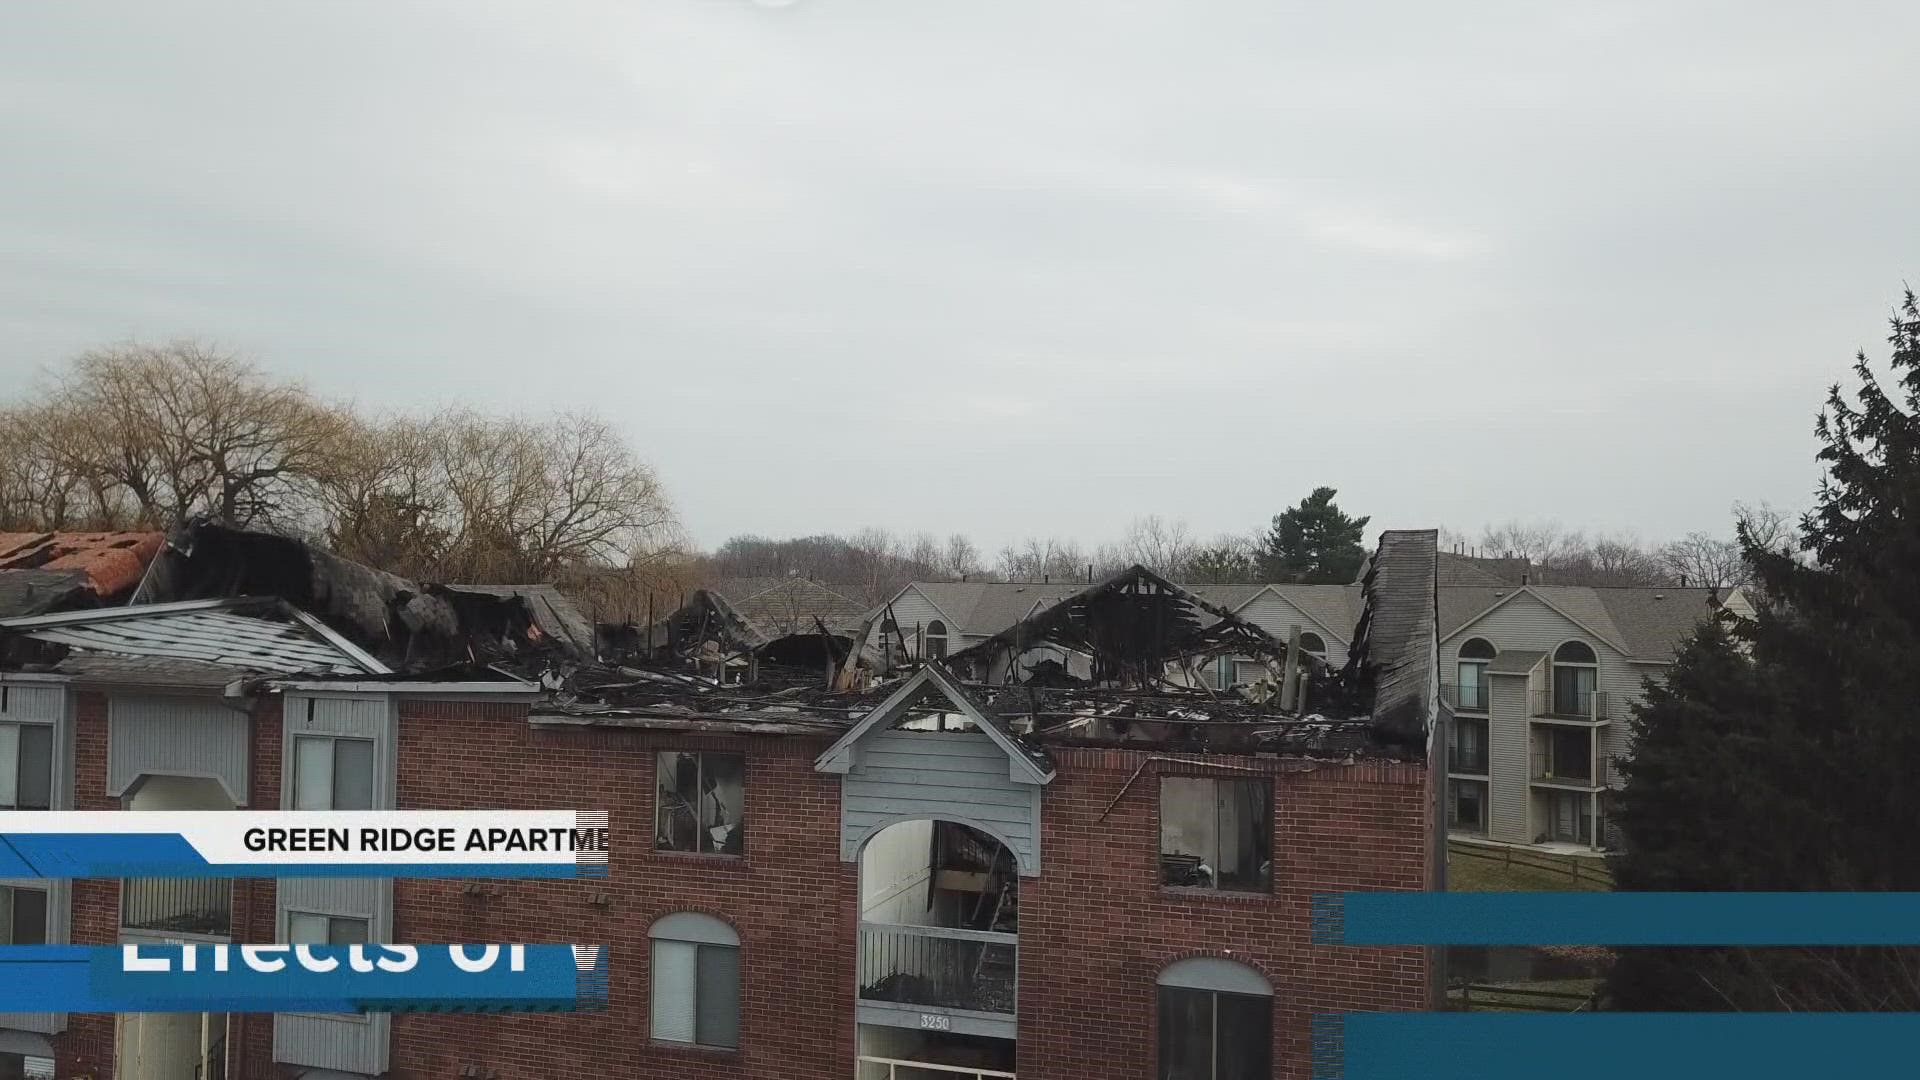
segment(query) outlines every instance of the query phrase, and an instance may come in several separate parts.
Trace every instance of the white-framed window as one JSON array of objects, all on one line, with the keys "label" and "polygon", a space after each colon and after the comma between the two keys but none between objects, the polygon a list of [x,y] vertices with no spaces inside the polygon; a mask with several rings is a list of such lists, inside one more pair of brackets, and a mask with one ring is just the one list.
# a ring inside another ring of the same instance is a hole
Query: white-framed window
[{"label": "white-framed window", "polygon": [[1324,639],[1315,632],[1308,631],[1301,634],[1300,642],[1302,651],[1324,661],[1326,656],[1327,649]]},{"label": "white-framed window", "polygon": [[0,944],[19,945],[48,945],[49,921],[49,891],[41,888],[10,886],[0,886]]},{"label": "white-framed window", "polygon": [[1265,977],[1251,967],[1211,957],[1182,960],[1168,966],[1158,978],[1158,1077],[1162,1080],[1250,1080],[1272,1076],[1272,989]]},{"label": "white-framed window", "polygon": [[287,917],[287,939],[289,944],[353,945],[369,943],[370,923],[368,919],[289,911]]},{"label": "white-framed window", "polygon": [[1220,779],[1204,777],[1168,776],[1161,777],[1160,822],[1162,881],[1164,885],[1263,893],[1271,888],[1272,828],[1272,785],[1270,779]]},{"label": "white-framed window", "polygon": [[368,739],[327,736],[298,735],[293,738],[293,779],[292,810],[372,810],[374,801],[374,742]]},{"label": "white-framed window", "polygon": [[943,621],[936,619],[928,623],[924,631],[925,657],[936,659],[944,659],[948,654],[948,628]]},{"label": "white-framed window", "polygon": [[736,753],[681,751],[662,751],[657,754],[656,849],[709,854],[738,855],[744,854],[744,756]]},{"label": "white-framed window", "polygon": [[0,722],[0,810],[45,810],[52,808],[54,726],[50,724]]},{"label": "white-framed window", "polygon": [[1497,650],[1484,638],[1475,638],[1463,643],[1459,651],[1456,672],[1457,679],[1453,704],[1456,709],[1470,711],[1486,711],[1488,707],[1488,688],[1487,672],[1490,663],[1497,655]]},{"label": "white-framed window", "polygon": [[1597,688],[1597,657],[1591,646],[1578,640],[1562,643],[1555,651],[1553,659],[1553,680],[1551,712],[1557,715],[1584,717],[1593,713],[1594,695]]},{"label": "white-framed window", "polygon": [[650,1037],[658,1041],[731,1049],[739,1047],[741,965],[738,935],[731,926],[712,916],[687,911],[662,917],[650,927],[651,1010]]}]

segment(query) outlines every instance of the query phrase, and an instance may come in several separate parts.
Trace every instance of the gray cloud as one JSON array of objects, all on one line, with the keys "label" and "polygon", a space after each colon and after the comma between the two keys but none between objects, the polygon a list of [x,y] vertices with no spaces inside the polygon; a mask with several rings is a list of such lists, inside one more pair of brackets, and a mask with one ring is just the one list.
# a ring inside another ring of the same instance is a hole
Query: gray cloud
[{"label": "gray cloud", "polygon": [[1810,415],[1855,346],[1876,344],[1895,289],[1914,273],[1920,134],[1907,93],[1913,5],[1600,2],[1571,4],[882,3],[877,0],[664,0],[634,4],[31,5],[12,12],[0,46],[0,365],[15,380],[102,340],[194,334],[218,339],[329,392],[385,408],[461,399],[494,409],[594,408],[618,420],[665,473],[697,538],[887,525],[973,533],[987,548],[1025,532],[1112,536],[1137,512],[1187,518],[1199,532],[1249,527],[1321,482],[1387,526],[1541,517],[1655,536],[1723,527],[1733,498],[1803,503],[1814,479]]}]

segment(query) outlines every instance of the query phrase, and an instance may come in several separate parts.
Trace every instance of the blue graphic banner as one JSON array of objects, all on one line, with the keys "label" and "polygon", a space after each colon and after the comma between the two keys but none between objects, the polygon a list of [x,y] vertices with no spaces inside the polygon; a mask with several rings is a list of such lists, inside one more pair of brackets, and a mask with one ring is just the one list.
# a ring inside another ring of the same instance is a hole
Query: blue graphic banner
[{"label": "blue graphic banner", "polygon": [[1353,1013],[1313,1018],[1313,1080],[1567,1080],[1698,1080],[1709,1077],[1737,1077],[1741,1080],[1806,1080],[1811,1077],[1912,1075],[1914,1047],[1920,1044],[1920,1013],[1600,1013],[1536,1014],[1455,1012],[1451,1013]]},{"label": "blue graphic banner", "polygon": [[608,956],[605,946],[531,945],[169,945],[107,946],[19,946],[0,948],[0,1012],[311,1012],[334,1013],[422,1011],[581,1011],[605,1009],[608,997]]},{"label": "blue graphic banner", "polygon": [[1413,945],[1813,946],[1820,945],[1920,945],[1920,893],[1862,892],[1837,893],[1421,892],[1367,892],[1315,896],[1312,909],[1311,938],[1315,944],[1374,946]]},{"label": "blue graphic banner", "polygon": [[61,811],[0,812],[0,878],[348,877],[519,878],[606,877],[608,870],[608,814],[603,811],[183,811],[179,812]]}]

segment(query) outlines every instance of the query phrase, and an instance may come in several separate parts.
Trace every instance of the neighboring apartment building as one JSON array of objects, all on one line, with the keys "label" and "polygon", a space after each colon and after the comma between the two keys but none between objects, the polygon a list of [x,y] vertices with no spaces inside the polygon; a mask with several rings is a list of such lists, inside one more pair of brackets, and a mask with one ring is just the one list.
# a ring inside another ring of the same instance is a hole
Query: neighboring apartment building
[{"label": "neighboring apartment building", "polygon": [[[612,817],[611,877],[576,881],[4,882],[9,935],[29,941],[552,941],[612,946],[611,1009],[578,1015],[0,1016],[0,1069],[55,1063],[60,1080],[554,1078],[586,1076],[925,1079],[914,1063],[945,1066],[935,1080],[1310,1076],[1313,1013],[1432,1007],[1434,964],[1428,949],[1334,947],[1310,943],[1312,896],[1354,890],[1435,888],[1440,845],[1432,534],[1388,534],[1365,600],[1359,711],[1295,727],[1261,707],[1178,694],[969,685],[932,663],[864,695],[675,685],[581,662],[561,699],[486,669],[395,675],[392,648],[418,654],[426,637],[361,642],[280,599],[198,600],[0,622],[0,801],[27,808],[606,808]],[[1153,598],[1171,616],[1153,636],[1120,634],[1102,667],[1146,664],[1212,634],[1177,591]]]},{"label": "neighboring apartment building", "polygon": [[1554,585],[1440,587],[1440,658],[1444,697],[1450,710],[1448,823],[1452,832],[1513,844],[1540,844],[1571,850],[1596,850],[1609,845],[1608,793],[1622,782],[1617,762],[1630,751],[1630,720],[1648,679],[1661,680],[1681,643],[1723,602],[1715,590],[1694,588],[1612,588]]},{"label": "neighboring apartment building", "polygon": [[[1646,678],[1661,679],[1681,642],[1720,605],[1751,615],[1743,593],[1696,588],[1529,585],[1526,560],[1478,558],[1440,551],[1436,569],[1442,676],[1450,718],[1448,822],[1455,834],[1507,843],[1592,851],[1608,846],[1607,792],[1621,783],[1617,762],[1629,749],[1629,720]],[[1073,594],[1085,583],[911,583],[889,603],[910,647],[924,640],[927,655],[947,655],[997,634],[1043,605]],[[1304,650],[1342,668],[1362,606],[1360,585],[1186,585],[1190,591],[1284,640],[1298,626]],[[1272,677],[1262,659],[1226,656],[1207,663],[1201,676],[1219,690]],[[1060,653],[1070,672],[1085,675],[1085,659]],[[1028,653],[1021,661],[1028,666],[1043,653]]]}]

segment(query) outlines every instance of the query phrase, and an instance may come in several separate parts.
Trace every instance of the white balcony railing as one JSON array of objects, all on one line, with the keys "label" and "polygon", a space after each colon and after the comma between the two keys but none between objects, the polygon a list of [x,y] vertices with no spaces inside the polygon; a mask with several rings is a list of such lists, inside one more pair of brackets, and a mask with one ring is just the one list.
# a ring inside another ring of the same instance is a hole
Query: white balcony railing
[{"label": "white balcony railing", "polygon": [[857,1058],[860,1068],[860,1080],[931,1080],[930,1074],[936,1074],[940,1080],[1015,1080],[1016,1073],[981,1068],[935,1064],[931,1063],[862,1055]]}]

